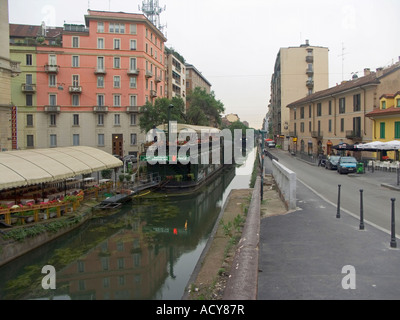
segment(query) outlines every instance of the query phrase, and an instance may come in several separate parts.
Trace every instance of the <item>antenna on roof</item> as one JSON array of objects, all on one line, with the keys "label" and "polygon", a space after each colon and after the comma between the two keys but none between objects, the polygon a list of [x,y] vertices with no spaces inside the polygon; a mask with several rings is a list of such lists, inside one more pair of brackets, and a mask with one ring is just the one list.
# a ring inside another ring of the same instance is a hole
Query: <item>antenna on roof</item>
[{"label": "antenna on roof", "polygon": [[344,56],[348,54],[349,53],[345,53],[344,50],[345,50],[344,43],[342,43],[342,54],[338,55],[339,58],[341,55],[342,59],[342,82],[344,79]]},{"label": "antenna on roof", "polygon": [[160,14],[167,9],[165,5],[162,9],[159,5],[159,1],[157,0],[143,0],[142,5],[142,7],[139,6],[139,10],[143,12],[146,16],[153,24],[157,28],[162,32],[165,27],[165,25],[161,25],[160,18]]}]

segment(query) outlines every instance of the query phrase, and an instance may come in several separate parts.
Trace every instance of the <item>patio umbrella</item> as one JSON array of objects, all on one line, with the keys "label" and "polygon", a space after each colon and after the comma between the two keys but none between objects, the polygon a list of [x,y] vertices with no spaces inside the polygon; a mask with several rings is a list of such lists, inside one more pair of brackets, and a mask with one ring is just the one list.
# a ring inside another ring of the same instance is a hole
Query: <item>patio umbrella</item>
[{"label": "patio umbrella", "polygon": [[394,140],[392,141],[386,142],[385,144],[389,147],[394,150],[399,150],[400,148],[400,141],[396,140]]},{"label": "patio umbrella", "polygon": [[381,150],[388,150],[388,148],[386,144],[380,141],[373,141],[373,142],[362,144],[357,145],[357,148],[363,150],[367,150],[365,149],[378,151]]},{"label": "patio umbrella", "polygon": [[343,150],[354,151],[358,151],[357,146],[358,145],[343,143],[336,145],[332,147],[333,149],[338,150]]}]

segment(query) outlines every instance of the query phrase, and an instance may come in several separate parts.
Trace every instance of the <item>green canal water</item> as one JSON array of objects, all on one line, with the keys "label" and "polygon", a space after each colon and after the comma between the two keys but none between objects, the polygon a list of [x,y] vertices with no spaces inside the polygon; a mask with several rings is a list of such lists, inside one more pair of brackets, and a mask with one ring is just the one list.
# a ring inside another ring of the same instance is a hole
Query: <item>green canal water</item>
[{"label": "green canal water", "polygon": [[[176,196],[155,193],[153,197],[133,201],[127,204],[114,215],[92,219],[77,229],[11,262],[0,268],[0,300],[41,299],[87,300],[178,300],[182,298],[190,277],[205,246],[228,195],[232,189],[248,188],[254,161],[254,149],[243,165],[229,170],[219,175],[195,194]],[[47,265],[54,267],[55,273],[53,279],[47,280],[51,273],[42,272],[42,268]],[[55,288],[44,289],[41,282],[46,278],[45,284],[50,284],[54,279]]]}]

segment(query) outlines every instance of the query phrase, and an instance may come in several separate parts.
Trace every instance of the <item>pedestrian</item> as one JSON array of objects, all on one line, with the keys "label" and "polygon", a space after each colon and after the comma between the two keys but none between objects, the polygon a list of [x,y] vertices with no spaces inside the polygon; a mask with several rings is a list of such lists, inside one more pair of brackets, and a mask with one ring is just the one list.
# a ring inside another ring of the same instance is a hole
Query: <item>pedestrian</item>
[{"label": "pedestrian", "polygon": [[319,168],[322,164],[323,155],[321,152],[318,157],[318,166]]}]

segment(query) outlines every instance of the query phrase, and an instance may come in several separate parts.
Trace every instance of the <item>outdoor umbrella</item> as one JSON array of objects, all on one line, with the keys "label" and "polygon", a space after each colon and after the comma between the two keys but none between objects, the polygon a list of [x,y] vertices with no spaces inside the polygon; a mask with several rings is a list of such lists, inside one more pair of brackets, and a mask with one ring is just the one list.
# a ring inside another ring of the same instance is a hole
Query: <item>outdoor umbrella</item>
[{"label": "outdoor umbrella", "polygon": [[393,150],[394,147],[389,145],[389,144],[379,141],[373,141],[373,142],[362,144],[360,144],[357,146],[359,150],[360,149],[366,151],[378,151],[389,150]]},{"label": "outdoor umbrella", "polygon": [[392,149],[395,150],[399,150],[400,148],[400,141],[396,140],[391,141],[384,143]]}]

